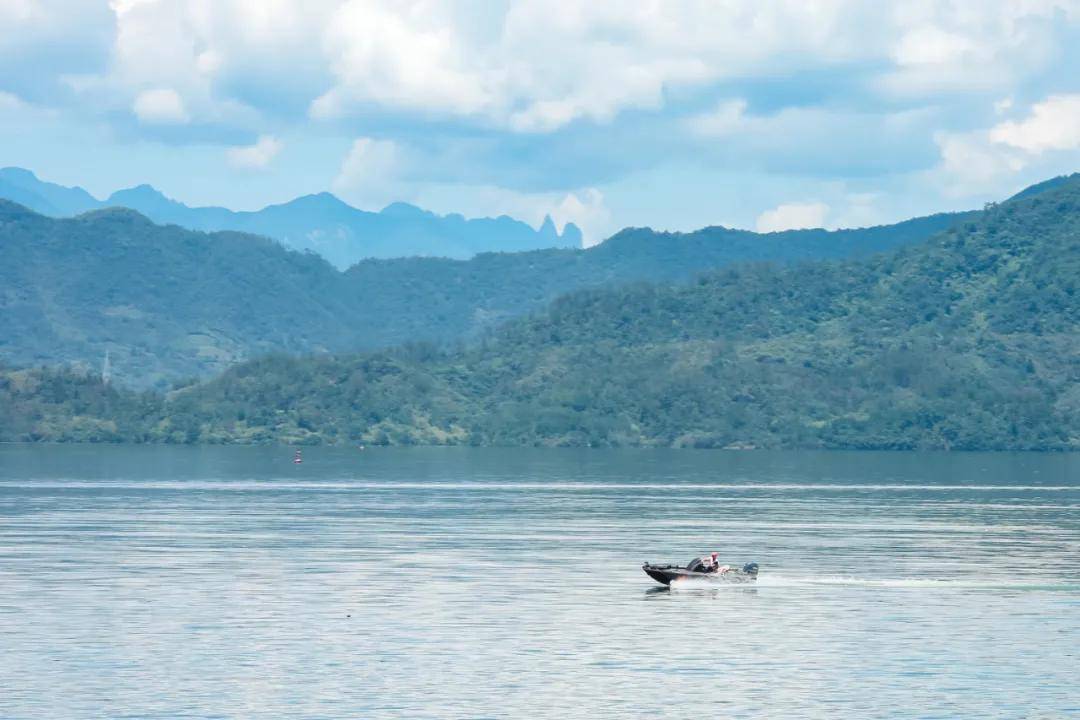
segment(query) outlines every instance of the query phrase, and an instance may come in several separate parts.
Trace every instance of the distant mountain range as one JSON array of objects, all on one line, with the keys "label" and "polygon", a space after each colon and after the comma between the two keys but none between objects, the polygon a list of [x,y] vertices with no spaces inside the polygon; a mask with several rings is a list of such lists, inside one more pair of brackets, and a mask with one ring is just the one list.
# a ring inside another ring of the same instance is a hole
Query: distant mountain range
[{"label": "distant mountain range", "polygon": [[190,207],[169,198],[148,184],[118,191],[105,200],[98,200],[80,187],[71,188],[39,180],[31,171],[12,167],[0,169],[0,197],[22,205],[44,215],[61,218],[108,207],[132,208],[159,224],[174,224],[191,230],[210,231],[230,230],[262,235],[279,240],[289,248],[316,252],[342,270],[365,258],[390,258],[420,256],[468,259],[481,252],[508,252],[557,247],[581,247],[583,235],[573,223],[567,223],[560,235],[549,216],[538,230],[510,217],[467,219],[457,214],[440,216],[406,203],[393,203],[377,213],[356,209],[327,192],[307,196],[252,212],[237,212],[221,207]]},{"label": "distant mountain range", "polygon": [[[138,394],[102,383],[96,375],[50,370],[0,370],[0,440],[41,440],[217,443],[461,444],[498,445],[1005,450],[1080,450],[1080,179],[1067,177],[968,215],[921,241],[855,259],[777,263],[742,263],[699,275],[690,283],[628,283],[573,292],[531,315],[506,322],[481,341],[449,350],[414,344],[374,353],[261,358],[233,367],[218,378],[163,394]],[[730,245],[723,233],[664,237],[636,231],[609,245],[602,266],[624,268],[681,262],[680,249]],[[818,242],[818,250],[860,247],[864,235],[794,235],[779,246]],[[234,239],[169,233],[167,243],[198,248]],[[398,302],[442,304],[415,284]],[[600,262],[600,248],[567,255],[566,264]],[[525,253],[521,257],[520,278],[536,253]],[[499,291],[492,275],[485,288]]]},{"label": "distant mountain range", "polygon": [[[116,382],[129,386],[165,388],[186,377],[205,377],[262,354],[283,353],[294,355],[369,350],[410,342],[450,343],[473,340],[511,318],[539,310],[565,292],[644,281],[681,282],[730,263],[857,257],[923,240],[973,214],[935,215],[889,226],[843,231],[806,230],[764,234],[714,227],[691,233],[658,233],[648,229],[628,229],[590,249],[552,249],[513,253],[482,253],[468,261],[439,258],[368,259],[341,273],[317,255],[293,252],[264,237],[232,232],[205,233],[156,224],[133,210],[111,208],[59,220],[0,199],[0,361],[19,366],[72,364],[98,368],[108,350]],[[81,201],[77,190],[53,187],[41,197],[55,206]]]},{"label": "distant mountain range", "polygon": [[484,343],[446,353],[388,352],[348,357],[266,360],[238,366],[216,380],[180,393],[164,407],[172,427],[188,429],[190,442],[242,442],[710,447],[739,449],[811,447],[878,449],[1080,450],[1080,178],[1073,178],[998,204],[921,242],[856,260],[730,266],[686,284],[638,284],[576,292],[558,299],[543,312],[506,323]]}]

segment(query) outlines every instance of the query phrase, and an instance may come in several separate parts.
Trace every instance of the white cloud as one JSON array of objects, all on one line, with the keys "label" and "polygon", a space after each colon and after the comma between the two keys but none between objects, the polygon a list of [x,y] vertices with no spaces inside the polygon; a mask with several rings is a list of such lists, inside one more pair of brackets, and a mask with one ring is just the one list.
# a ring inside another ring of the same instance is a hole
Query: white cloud
[{"label": "white cloud", "polygon": [[14,94],[0,90],[0,111],[11,112],[24,109],[26,105],[19,97]]},{"label": "white cloud", "polygon": [[126,87],[167,87],[181,90],[190,95],[199,86],[196,60],[202,35],[184,2],[158,2],[154,0],[126,0],[111,4],[116,16],[116,38],[113,48],[109,78],[113,83]]},{"label": "white cloud", "polygon": [[406,199],[406,193],[399,177],[403,170],[403,151],[394,141],[363,137],[354,140],[333,183],[333,188],[346,199],[361,206],[376,209],[396,200]]},{"label": "white cloud", "polygon": [[[832,58],[844,56],[851,47],[844,42],[827,42],[839,20],[834,4],[782,3],[749,5],[720,12],[706,4],[686,2],[607,5],[586,0],[566,0],[554,11],[550,3],[528,0],[513,4],[506,16],[501,37],[493,49],[494,56],[507,71],[503,82],[497,85],[501,101],[496,108],[509,107],[508,121],[512,130],[551,131],[580,118],[605,124],[626,110],[663,108],[670,93],[701,87],[723,78],[770,73],[773,53],[788,52],[810,65],[828,64]],[[811,32],[795,31],[795,27],[812,28]],[[821,51],[818,58],[807,57]]]},{"label": "white cloud", "polygon": [[[40,128],[53,125],[58,116],[58,112],[51,108],[28,102],[16,94],[0,90],[0,126],[21,127],[21,130],[16,131],[19,135],[28,132],[30,128]],[[9,129],[9,133],[14,131]]]},{"label": "white cloud", "polygon": [[221,53],[215,50],[206,50],[196,55],[195,64],[198,72],[205,76],[212,76],[218,72],[221,68],[223,63],[223,58]]},{"label": "white cloud", "polygon": [[[141,94],[158,89],[169,89],[182,99],[183,113],[162,114],[160,122],[180,123],[182,117],[204,129],[208,125],[249,132],[265,125],[263,114],[280,114],[285,99],[302,106],[313,93],[310,88],[326,86],[330,79],[320,47],[320,37],[337,0],[224,0],[215,3],[202,0],[113,0],[91,3],[104,10],[112,24],[108,32],[96,32],[107,44],[98,49],[104,60],[102,68],[87,65],[58,75],[56,82],[68,91],[61,95],[83,115],[114,116],[118,110],[131,108],[135,102],[163,107],[164,96],[140,98]],[[59,6],[54,15],[75,14],[61,0],[45,0]],[[76,45],[77,39],[55,41],[49,44],[66,49]],[[0,77],[4,69],[4,32],[0,34]],[[37,32],[35,24],[24,23],[28,31]],[[306,97],[298,102],[294,96],[302,92]],[[151,109],[146,118],[160,117]]]},{"label": "white cloud", "polygon": [[418,2],[390,5],[364,0],[349,0],[335,11],[327,26],[324,43],[332,71],[337,79],[336,86],[313,101],[310,112],[316,119],[331,119],[349,113],[355,105],[376,104],[455,114],[473,114],[485,109],[492,101],[485,72],[466,61],[471,56],[462,45],[451,19],[443,16],[439,6]]},{"label": "white cloud", "polygon": [[984,93],[1006,91],[1021,87],[1025,80],[1055,66],[1061,59],[1063,29],[1080,19],[1080,4],[1075,0],[1025,0],[1005,3],[966,2],[909,2],[889,7],[891,31],[885,37],[893,67],[885,70],[876,85],[887,94],[909,98],[956,93]]},{"label": "white cloud", "polygon": [[756,231],[763,233],[774,232],[791,229],[818,228],[825,226],[830,207],[824,203],[815,201],[799,203],[786,203],[761,213],[756,220]]},{"label": "white cloud", "polygon": [[869,227],[882,224],[886,221],[878,207],[879,193],[850,193],[845,196],[846,207],[837,213],[831,214],[832,218],[827,228],[852,228]]},{"label": "white cloud", "polygon": [[234,167],[242,169],[261,170],[267,168],[283,146],[283,142],[271,135],[260,135],[254,145],[229,148],[227,152],[228,162]]},{"label": "white cloud", "polygon": [[612,223],[611,213],[605,204],[603,193],[595,188],[587,188],[581,191],[568,193],[552,208],[546,214],[550,214],[561,232],[567,222],[573,222],[582,232],[584,248],[599,244],[607,235]]},{"label": "white cloud", "polygon": [[523,132],[550,132],[572,122],[579,115],[579,109],[571,100],[546,100],[533,103],[526,109],[513,113],[509,119],[510,128]]},{"label": "white cloud", "polygon": [[967,197],[1001,195],[1015,191],[1018,183],[1040,173],[1048,175],[1075,169],[1076,151],[1080,149],[1080,95],[1055,95],[1033,105],[1027,117],[1018,121],[1005,121],[986,129],[967,132],[939,132],[934,136],[942,158],[930,176],[948,196]]},{"label": "white cloud", "polygon": [[173,88],[156,88],[141,92],[136,98],[132,106],[132,110],[141,122],[149,124],[181,124],[189,122],[190,118],[180,95]]},{"label": "white cloud", "polygon": [[1037,154],[1050,150],[1070,150],[1080,148],[1080,95],[1056,95],[1034,105],[1029,116],[1024,120],[1017,122],[1004,122],[991,129],[989,136],[993,142],[1000,143],[1032,153]]},{"label": "white cloud", "polygon": [[923,26],[912,30],[902,36],[893,51],[893,58],[899,66],[940,66],[953,64],[961,61],[977,47],[973,40],[957,33],[949,32],[934,26]]},{"label": "white cloud", "polygon": [[0,4],[0,18],[7,23],[26,22],[41,12],[35,3],[28,0],[3,0]]},{"label": "white cloud", "polygon": [[[550,132],[581,118],[604,124],[626,110],[662,108],[670,95],[727,79],[764,77],[848,65],[885,68],[880,83],[885,90],[915,96],[942,90],[1000,87],[1053,64],[1061,19],[1076,20],[1076,0],[998,4],[927,2],[887,9],[857,0],[806,2],[779,0],[728,7],[725,12],[706,2],[614,4],[583,0],[564,0],[556,6],[543,0],[521,0],[510,5],[503,16],[478,22],[473,4],[404,2],[389,6],[378,2],[352,3],[348,20],[342,17],[333,56],[341,83],[319,102],[344,112],[341,96],[348,96],[357,109],[372,101],[475,117],[517,131]],[[440,78],[439,86],[458,89],[450,97],[427,89],[426,81]],[[737,106],[730,106],[715,116],[722,129]],[[392,93],[378,82],[392,83]],[[341,37],[350,40],[343,51]]]},{"label": "white cloud", "polygon": [[[529,133],[551,132],[579,120],[608,124],[626,110],[663,108],[672,98],[724,80],[790,76],[804,71],[850,69],[880,73],[875,84],[886,92],[913,95],[951,89],[1007,89],[1060,59],[1063,26],[1080,20],[1080,0],[1026,0],[1008,3],[918,1],[885,7],[859,0],[769,0],[723,6],[692,0],[625,4],[587,0],[517,0],[512,3],[478,3],[473,0],[111,0],[115,31],[109,36],[111,65],[95,87],[109,86],[124,104],[145,88],[172,88],[184,98],[186,112],[194,119],[245,123],[249,118],[234,107],[255,96],[272,113],[269,88],[283,90],[316,119],[340,119],[383,110],[464,119],[484,126]],[[4,44],[48,24],[66,23],[61,0],[0,2],[0,23],[14,29],[0,35],[0,60]],[[739,105],[727,104],[699,123],[702,134],[722,134],[738,117]],[[101,92],[84,92],[82,102],[101,103]]]},{"label": "white cloud", "polygon": [[940,132],[935,137],[941,156],[941,161],[934,174],[946,194],[955,197],[973,196],[997,192],[1003,186],[1005,180],[1023,168],[1027,162],[1021,154],[993,143],[986,132],[956,133]]},{"label": "white cloud", "polygon": [[747,105],[746,101],[741,99],[721,101],[715,109],[709,112],[693,116],[687,122],[687,127],[693,132],[699,135],[711,137],[726,136],[740,129],[744,124]]},{"label": "white cloud", "polygon": [[155,4],[159,0],[110,0],[108,4],[118,17],[122,17],[127,14],[135,10],[140,6],[151,5]]}]

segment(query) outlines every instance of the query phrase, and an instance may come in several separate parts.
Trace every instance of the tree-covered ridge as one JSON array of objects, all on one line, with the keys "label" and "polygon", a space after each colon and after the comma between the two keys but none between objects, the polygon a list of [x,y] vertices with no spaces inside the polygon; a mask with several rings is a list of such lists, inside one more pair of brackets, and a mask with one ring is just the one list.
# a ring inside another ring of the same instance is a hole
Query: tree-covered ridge
[{"label": "tree-covered ridge", "polygon": [[343,274],[315,255],[292,252],[265,238],[229,232],[205,233],[154,224],[135,212],[119,209],[95,211],[72,219],[51,219],[0,199],[0,360],[19,366],[69,364],[96,369],[109,351],[117,384],[164,389],[183,378],[210,376],[240,362],[271,353],[305,354],[370,350],[416,341],[447,343],[468,339],[509,319],[541,308],[564,292],[628,282],[686,280],[703,271],[747,259],[785,260],[862,254],[920,240],[964,216],[941,215],[878,228],[834,232],[804,231],[763,235],[714,227],[686,235],[627,230],[594,249],[482,254],[467,262],[426,257],[362,262]]},{"label": "tree-covered ridge", "polygon": [[[1074,184],[1049,194],[992,208],[982,217],[916,248],[856,262],[731,268],[685,286],[646,286],[578,293],[558,301],[549,311],[506,327],[481,347],[463,353],[423,358],[379,357],[275,365],[256,372],[237,371],[190,394],[176,409],[279,407],[295,413],[295,437],[377,441],[658,445],[1015,448],[1075,447],[1080,437],[1080,362],[1076,284],[1080,274],[1080,189]],[[229,435],[228,411],[216,414],[208,427]]]},{"label": "tree-covered ridge", "polygon": [[98,368],[108,350],[117,382],[141,387],[186,376],[215,373],[255,355],[276,351],[307,353],[351,348],[348,319],[352,311],[342,292],[340,274],[317,256],[286,251],[273,240],[232,233],[199,234],[172,226],[158,226],[131,210],[100,210],[65,221],[48,218],[0,200],[0,359],[14,365],[73,363]]},{"label": "tree-covered ridge", "polygon": [[[521,379],[547,372],[544,385],[522,398],[557,427],[576,416],[578,407],[607,407],[606,421],[620,417],[617,433],[634,443],[777,446],[1035,448],[1080,446],[1080,347],[1077,283],[1080,276],[1080,195],[1075,184],[1062,193],[992,208],[980,222],[968,224],[920,247],[857,263],[814,264],[788,269],[764,267],[730,269],[683,288],[642,287],[620,293],[587,293],[557,303],[550,313],[508,328],[501,347],[522,348],[515,356]],[[488,431],[511,438],[524,434],[519,424],[507,422]],[[478,371],[497,370],[508,354],[503,350],[494,362],[484,358]],[[510,379],[498,394],[524,387],[519,379]],[[596,429],[583,425],[571,430],[591,439]]]},{"label": "tree-covered ridge", "polygon": [[648,228],[627,228],[597,246],[583,250],[554,249],[519,253],[485,253],[465,262],[438,258],[415,258],[363,261],[345,272],[357,302],[356,327],[363,337],[379,337],[380,341],[366,347],[383,347],[411,342],[443,342],[472,339],[514,317],[538,310],[565,294],[583,289],[608,287],[635,282],[685,282],[704,272],[731,264],[752,261],[790,262],[811,259],[859,257],[926,240],[936,232],[975,216],[976,213],[939,214],[891,225],[849,230],[803,230],[764,234],[713,226],[689,233],[656,232]]},{"label": "tree-covered ridge", "polygon": [[[236,367],[213,381],[176,392],[133,438],[217,442],[452,443],[494,444],[997,449],[1080,449],[1080,182],[1068,182],[1040,194],[1003,203],[921,245],[859,260],[734,266],[681,285],[642,284],[572,293],[538,314],[509,323],[469,349],[449,353],[422,344],[368,355],[265,359]],[[131,394],[126,400],[136,409],[142,400]]]}]

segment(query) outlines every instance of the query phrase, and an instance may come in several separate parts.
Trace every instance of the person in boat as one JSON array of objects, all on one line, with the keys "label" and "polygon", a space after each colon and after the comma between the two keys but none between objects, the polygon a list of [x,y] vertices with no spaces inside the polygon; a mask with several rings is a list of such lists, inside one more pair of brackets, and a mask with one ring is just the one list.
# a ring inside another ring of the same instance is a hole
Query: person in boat
[{"label": "person in boat", "polygon": [[722,574],[730,570],[730,566],[726,565],[720,565],[718,559],[718,552],[712,552],[711,554],[702,558],[702,562],[703,568],[702,572]]},{"label": "person in boat", "polygon": [[692,560],[686,569],[692,572],[707,573],[723,573],[730,569],[729,566],[723,566],[719,565],[717,552],[712,553]]}]

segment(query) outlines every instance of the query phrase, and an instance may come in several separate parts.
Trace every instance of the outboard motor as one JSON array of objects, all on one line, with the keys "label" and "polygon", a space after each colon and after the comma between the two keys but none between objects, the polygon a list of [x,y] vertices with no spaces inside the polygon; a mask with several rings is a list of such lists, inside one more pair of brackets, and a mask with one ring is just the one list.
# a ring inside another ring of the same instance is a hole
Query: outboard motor
[{"label": "outboard motor", "polygon": [[750,575],[758,575],[759,565],[755,562],[751,562],[743,565],[742,571]]}]

